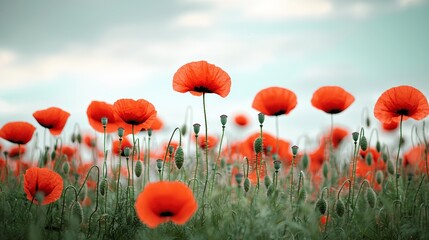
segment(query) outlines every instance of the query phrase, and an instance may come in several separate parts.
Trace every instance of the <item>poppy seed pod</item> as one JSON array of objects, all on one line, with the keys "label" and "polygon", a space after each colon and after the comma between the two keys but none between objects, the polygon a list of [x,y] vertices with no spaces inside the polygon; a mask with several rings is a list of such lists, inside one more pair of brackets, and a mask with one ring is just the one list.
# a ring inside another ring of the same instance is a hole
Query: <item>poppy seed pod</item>
[{"label": "poppy seed pod", "polygon": [[254,150],[256,154],[257,154],[261,153],[263,149],[262,144],[262,138],[259,137],[255,139],[254,144]]},{"label": "poppy seed pod", "polygon": [[327,203],[325,199],[324,198],[320,198],[316,203],[316,205],[315,209],[319,211],[322,215],[325,214],[325,213],[327,209]]},{"label": "poppy seed pod", "polygon": [[202,126],[198,123],[194,123],[196,124],[193,124],[193,128],[195,135],[198,135],[200,131],[200,126]]},{"label": "poppy seed pod", "polygon": [[79,132],[76,137],[77,142],[80,144],[82,141],[82,136]]},{"label": "poppy seed pod", "polygon": [[181,128],[181,132],[182,136],[186,135],[187,131],[187,125],[185,124],[183,124]]},{"label": "poppy seed pod", "polygon": [[153,132],[153,131],[150,127],[147,131],[149,137],[151,137]]},{"label": "poppy seed pod", "polygon": [[363,135],[360,140],[360,146],[363,151],[366,151],[368,146],[367,140],[365,136]]},{"label": "poppy seed pod", "polygon": [[184,157],[184,152],[182,147],[180,146],[178,146],[176,150],[175,157],[175,162],[178,169],[181,169],[182,165],[183,167]]},{"label": "poppy seed pod", "polygon": [[265,119],[265,114],[261,113],[258,113],[258,120],[260,124],[263,124]]},{"label": "poppy seed pod", "polygon": [[387,167],[388,173],[393,175],[395,171],[394,172],[394,167],[392,161],[388,160],[387,163]]},{"label": "poppy seed pod", "polygon": [[373,161],[373,157],[371,153],[370,152],[366,155],[365,159],[368,166],[371,166]]},{"label": "poppy seed pod", "polygon": [[118,135],[121,139],[123,137],[124,133],[124,128],[120,127],[118,129]]},{"label": "poppy seed pod", "polygon": [[281,161],[277,160],[275,161],[274,162],[274,168],[276,171],[276,172],[280,169],[281,165]]},{"label": "poppy seed pod", "polygon": [[378,140],[376,143],[376,151],[379,153],[381,150],[381,144]]},{"label": "poppy seed pod", "polygon": [[299,147],[295,145],[293,146],[292,147],[292,153],[295,157],[297,153],[299,148]]},{"label": "poppy seed pod", "polygon": [[163,160],[162,159],[158,159],[156,160],[156,164],[159,172],[160,171],[161,171],[162,166],[163,164]]},{"label": "poppy seed pod", "polygon": [[76,142],[76,135],[73,133],[72,132],[71,138],[71,142],[74,143]]},{"label": "poppy seed pod", "polygon": [[238,186],[240,186],[243,178],[243,174],[242,173],[238,173],[236,174],[235,175],[235,179],[236,181]]},{"label": "poppy seed pod", "polygon": [[264,180],[264,184],[267,189],[269,188],[269,187],[272,183],[271,178],[267,175],[265,175]]},{"label": "poppy seed pod", "polygon": [[224,114],[220,116],[220,119],[222,126],[225,126],[227,122],[227,115],[224,115]]},{"label": "poppy seed pod", "polygon": [[107,117],[103,117],[101,118],[101,122],[104,128],[105,127],[106,127],[108,123],[108,118]]},{"label": "poppy seed pod", "polygon": [[136,162],[135,169],[135,173],[137,177],[140,177],[142,173],[143,169],[142,170],[143,166],[141,165],[143,165],[141,160],[139,160]]},{"label": "poppy seed pod", "polygon": [[129,157],[131,150],[129,147],[126,147],[124,150],[123,156],[124,155],[125,157]]},{"label": "poppy seed pod", "polygon": [[51,156],[51,160],[55,160],[56,156],[56,151],[54,151],[56,150],[52,151]]},{"label": "poppy seed pod", "polygon": [[345,211],[345,206],[342,200],[340,199],[338,199],[336,205],[336,212],[339,217],[342,217],[344,215]]},{"label": "poppy seed pod", "polygon": [[355,143],[356,143],[359,137],[359,133],[357,132],[353,132],[352,134],[352,138]]}]

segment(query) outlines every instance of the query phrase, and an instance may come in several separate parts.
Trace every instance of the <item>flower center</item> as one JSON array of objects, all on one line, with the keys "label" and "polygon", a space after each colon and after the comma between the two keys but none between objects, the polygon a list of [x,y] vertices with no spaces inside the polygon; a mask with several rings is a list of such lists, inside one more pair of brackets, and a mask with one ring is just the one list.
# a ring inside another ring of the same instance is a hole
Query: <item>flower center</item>
[{"label": "flower center", "polygon": [[207,88],[203,86],[195,86],[194,89],[194,91],[198,92],[211,93],[213,92]]},{"label": "flower center", "polygon": [[160,213],[160,216],[163,217],[169,217],[173,216],[173,213],[169,211],[164,211]]},{"label": "flower center", "polygon": [[285,110],[281,110],[273,114],[276,116],[278,116],[286,113],[286,111]]},{"label": "flower center", "polygon": [[409,112],[407,109],[399,109],[396,113],[400,115],[404,115],[407,116]]},{"label": "flower center", "polygon": [[336,114],[341,112],[341,110],[337,109],[331,109],[328,113],[332,114]]}]

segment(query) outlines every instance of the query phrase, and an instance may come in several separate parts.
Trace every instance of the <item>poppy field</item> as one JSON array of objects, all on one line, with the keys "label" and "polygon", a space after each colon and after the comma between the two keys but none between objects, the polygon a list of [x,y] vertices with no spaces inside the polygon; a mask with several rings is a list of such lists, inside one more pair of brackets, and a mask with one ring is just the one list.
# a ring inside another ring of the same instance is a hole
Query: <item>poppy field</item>
[{"label": "poppy field", "polygon": [[[241,114],[230,116],[219,114],[218,125],[208,125],[207,112],[211,107],[206,101],[207,95],[218,95],[220,101],[228,96],[231,90],[231,76],[220,67],[206,61],[197,61],[183,64],[172,77],[172,90],[184,94],[192,94],[203,107],[204,122],[179,122],[161,147],[153,143],[153,138],[163,130],[163,121],[158,116],[156,106],[145,99],[121,98],[112,103],[97,99],[85,105],[87,120],[93,131],[85,134],[76,126],[71,137],[64,137],[63,132],[71,113],[56,106],[35,111],[32,116],[44,131],[39,132],[32,123],[17,120],[4,124],[0,130],[0,239],[429,239],[429,133],[425,120],[429,114],[427,97],[417,88],[407,85],[393,86],[380,93],[375,106],[368,106],[369,112],[379,123],[366,122],[359,128],[352,131],[335,125],[335,116],[347,110],[355,101],[354,93],[339,86],[322,86],[312,94],[311,105],[323,116],[331,118],[331,126],[322,136],[293,143],[285,139],[279,128],[278,117],[292,114],[297,105],[297,95],[285,86],[267,86],[256,94],[251,105],[259,114],[252,116]],[[249,121],[257,121],[259,127],[246,134],[234,133],[234,139],[226,141],[225,136],[233,124],[238,129],[249,127]],[[266,118],[275,118],[275,135],[265,131]],[[394,140],[385,143],[379,139],[380,132],[389,132]],[[403,124],[413,121],[412,134],[404,133]],[[317,147],[309,147],[308,141],[317,143]],[[220,135],[208,134],[218,128]]]}]

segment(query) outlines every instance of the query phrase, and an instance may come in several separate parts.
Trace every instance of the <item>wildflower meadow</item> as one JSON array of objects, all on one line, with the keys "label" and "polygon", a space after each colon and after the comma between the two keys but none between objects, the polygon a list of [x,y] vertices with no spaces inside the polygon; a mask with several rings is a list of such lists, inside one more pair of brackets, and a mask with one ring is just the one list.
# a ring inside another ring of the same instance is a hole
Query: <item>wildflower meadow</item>
[{"label": "wildflower meadow", "polygon": [[[367,106],[368,112],[362,125],[353,131],[336,125],[336,117],[346,110],[356,101],[352,90],[337,86],[322,86],[313,93],[310,105],[319,110],[320,117],[330,118],[331,125],[322,135],[293,142],[286,139],[278,123],[279,117],[288,117],[299,106],[297,96],[286,84],[282,86],[266,86],[255,95],[251,104],[242,108],[251,108],[260,113],[253,116],[242,114],[227,116],[220,112],[217,124],[208,125],[207,113],[214,102],[207,103],[206,98],[210,95],[220,101],[229,96],[234,79],[221,67],[203,60],[186,63],[171,75],[172,91],[196,96],[192,99],[202,105],[204,118],[203,122],[168,120],[177,126],[168,136],[162,145],[153,145],[153,138],[163,131],[164,120],[159,117],[156,106],[144,98],[138,99],[122,98],[110,103],[98,98],[82,107],[92,131],[84,133],[77,123],[67,121],[73,113],[54,105],[31,113],[39,126],[17,119],[3,125],[0,130],[0,239],[429,239],[429,131],[425,121],[429,113],[429,106],[425,94],[415,87],[407,85],[393,86],[380,93],[375,106]],[[267,117],[275,119],[275,135],[265,131]],[[379,132],[391,132],[392,142],[383,142],[379,137]],[[246,134],[239,129],[248,128],[250,121],[258,122],[258,127]],[[75,124],[72,135],[64,137],[63,128]],[[411,134],[405,133],[404,124],[412,121]],[[361,113],[357,111],[354,126],[361,123]],[[233,132],[235,138],[226,140],[227,132]],[[375,117],[378,122],[369,122],[369,115]],[[215,129],[222,134],[211,134]]]}]

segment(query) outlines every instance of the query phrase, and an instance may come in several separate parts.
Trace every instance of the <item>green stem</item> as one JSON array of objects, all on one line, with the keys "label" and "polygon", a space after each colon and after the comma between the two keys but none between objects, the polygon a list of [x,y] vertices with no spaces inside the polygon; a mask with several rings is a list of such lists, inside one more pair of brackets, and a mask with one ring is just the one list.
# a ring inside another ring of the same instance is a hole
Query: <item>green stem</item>
[{"label": "green stem", "polygon": [[358,140],[359,142],[359,144],[358,145],[356,141],[354,144],[355,145],[354,149],[353,162],[352,181],[351,186],[350,186],[352,194],[351,195],[351,206],[353,206],[355,184],[356,180],[356,172],[357,156],[359,151],[360,145],[360,140],[364,133],[364,132],[363,128],[361,128]]},{"label": "green stem", "polygon": [[181,144],[181,131],[179,127],[176,127],[173,132],[170,138],[167,146],[166,149],[164,156],[162,168],[161,177],[160,176],[161,181],[163,181],[164,169],[167,156],[172,139],[176,131],[179,131],[180,135],[179,136],[179,147]]},{"label": "green stem", "polygon": [[400,174],[399,163],[399,157],[402,140],[402,127],[403,115],[401,115],[400,122],[400,135],[399,139],[398,148],[396,159],[396,174],[395,178],[396,188],[396,195],[398,201],[399,199],[399,178]]},{"label": "green stem", "polygon": [[205,151],[206,169],[206,178],[204,186],[202,198],[203,198],[203,204],[204,202],[205,194],[208,182],[209,176],[209,170],[208,151],[208,129],[206,109],[205,98],[205,93],[203,93],[203,108],[204,112],[205,130]]},{"label": "green stem", "polygon": [[199,159],[198,156],[198,134],[195,134],[196,148],[196,164],[194,176],[193,188],[191,189],[193,189],[193,193],[195,193],[195,182],[197,178],[198,166],[199,161],[197,160]]},{"label": "green stem", "polygon": [[211,184],[211,188],[210,192],[214,191],[213,190],[215,180],[215,176],[217,173],[217,168],[220,157],[222,146],[224,135],[225,130],[225,126],[222,126],[222,133],[219,146],[217,159],[215,163],[214,173],[213,171],[212,175],[213,175]]}]

